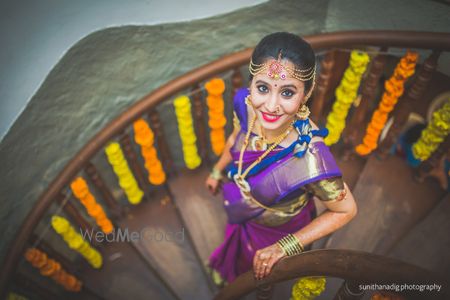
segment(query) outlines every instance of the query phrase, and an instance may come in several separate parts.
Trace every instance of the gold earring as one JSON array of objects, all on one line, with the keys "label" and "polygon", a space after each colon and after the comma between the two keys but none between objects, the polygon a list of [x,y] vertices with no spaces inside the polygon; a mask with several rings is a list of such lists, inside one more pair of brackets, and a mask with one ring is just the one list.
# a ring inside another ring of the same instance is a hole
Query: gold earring
[{"label": "gold earring", "polygon": [[298,118],[298,119],[305,120],[309,117],[310,113],[309,107],[305,105],[307,104],[302,104],[299,109],[296,115]]},{"label": "gold earring", "polygon": [[244,101],[247,106],[251,106],[250,99],[250,93],[246,98],[245,96],[245,101]]}]

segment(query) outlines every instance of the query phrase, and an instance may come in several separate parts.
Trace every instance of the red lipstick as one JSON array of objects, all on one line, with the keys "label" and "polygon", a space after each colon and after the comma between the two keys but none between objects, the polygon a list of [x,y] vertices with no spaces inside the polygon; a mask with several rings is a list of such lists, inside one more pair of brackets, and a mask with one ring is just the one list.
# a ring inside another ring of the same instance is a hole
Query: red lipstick
[{"label": "red lipstick", "polygon": [[261,111],[263,119],[267,122],[271,122],[269,123],[275,122],[282,116],[278,115],[272,115],[274,114],[265,113]]}]

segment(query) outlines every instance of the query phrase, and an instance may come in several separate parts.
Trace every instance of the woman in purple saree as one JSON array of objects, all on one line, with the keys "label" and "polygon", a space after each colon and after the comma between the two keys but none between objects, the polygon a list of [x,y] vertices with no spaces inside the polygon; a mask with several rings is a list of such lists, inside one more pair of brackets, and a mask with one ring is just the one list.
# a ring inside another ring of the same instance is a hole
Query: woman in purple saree
[{"label": "woman in purple saree", "polygon": [[[230,180],[223,184],[223,202],[228,218],[224,242],[210,255],[209,264],[217,284],[230,283],[239,275],[253,269],[257,280],[267,276],[275,263],[284,256],[299,254],[313,242],[341,227],[352,219],[356,213],[356,204],[329,149],[323,142],[322,137],[326,136],[327,131],[318,129],[308,117],[309,112],[306,103],[314,88],[315,70],[315,55],[309,44],[299,37],[288,33],[274,33],[261,40],[254,50],[249,68],[251,79],[250,87],[238,91],[234,97],[235,128],[228,140],[224,151],[205,184],[214,193],[218,192],[223,173],[227,173]],[[317,217],[313,197],[317,197],[328,209]]]}]

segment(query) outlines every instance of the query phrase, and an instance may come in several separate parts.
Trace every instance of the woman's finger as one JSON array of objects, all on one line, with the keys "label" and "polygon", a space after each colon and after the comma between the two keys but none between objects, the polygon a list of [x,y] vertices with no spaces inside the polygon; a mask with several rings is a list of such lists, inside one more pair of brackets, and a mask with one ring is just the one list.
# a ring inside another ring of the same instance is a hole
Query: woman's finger
[{"label": "woman's finger", "polygon": [[276,261],[274,258],[271,258],[268,262],[266,268],[265,267],[263,277],[265,277],[269,275]]},{"label": "woman's finger", "polygon": [[260,266],[258,274],[258,278],[261,279],[263,278],[272,256],[272,253],[265,253],[261,255],[260,256]]},{"label": "woman's finger", "polygon": [[255,278],[257,277],[257,271],[259,255],[260,252],[258,251],[257,250],[253,258],[253,270]]},{"label": "woman's finger", "polygon": [[265,271],[268,266],[269,265],[267,260],[261,262],[261,266],[259,271],[258,278],[261,279],[264,277]]},{"label": "woman's finger", "polygon": [[268,274],[268,271],[267,271],[269,267],[269,263],[267,263],[264,268],[262,273],[261,278],[262,279],[267,276],[265,275]]}]

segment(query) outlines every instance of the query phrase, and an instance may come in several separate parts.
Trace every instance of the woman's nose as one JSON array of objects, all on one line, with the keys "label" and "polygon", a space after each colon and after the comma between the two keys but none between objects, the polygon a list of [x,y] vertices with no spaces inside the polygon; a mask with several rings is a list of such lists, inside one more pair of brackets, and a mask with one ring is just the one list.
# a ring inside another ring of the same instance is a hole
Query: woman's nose
[{"label": "woman's nose", "polygon": [[274,93],[272,93],[267,100],[265,104],[266,108],[269,111],[267,112],[273,113],[275,112],[278,105],[278,98],[276,94]]}]

